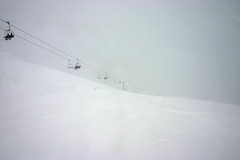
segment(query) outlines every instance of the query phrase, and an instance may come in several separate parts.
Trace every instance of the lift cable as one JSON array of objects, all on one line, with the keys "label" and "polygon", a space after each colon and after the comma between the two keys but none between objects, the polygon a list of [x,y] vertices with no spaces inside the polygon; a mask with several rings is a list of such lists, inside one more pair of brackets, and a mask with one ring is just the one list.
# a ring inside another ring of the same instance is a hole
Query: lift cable
[{"label": "lift cable", "polygon": [[[71,56],[73,55],[68,54],[65,52],[53,46],[46,42],[45,42],[42,40],[23,30],[16,26],[12,24],[10,24],[11,26],[17,29],[33,38],[39,41],[52,48],[72,58],[76,60],[77,59],[78,59],[78,60],[80,63],[85,65],[89,67],[87,68],[92,68],[92,70],[95,70],[93,71],[104,73],[104,74],[108,72],[106,72],[100,69],[88,64],[84,62],[75,57]],[[0,19],[0,20],[6,23],[8,22],[6,21],[1,18]],[[109,73],[108,75],[110,75]],[[116,77],[115,75],[114,77]]]},{"label": "lift cable", "polygon": [[[65,60],[68,60],[68,62],[75,62],[61,55],[46,48],[40,45],[25,38],[24,38],[21,36],[15,34],[15,36],[21,39],[34,45],[49,52],[54,54],[59,57]],[[88,68],[90,67],[83,65],[86,67],[90,70],[94,71],[94,72],[96,71],[91,69],[93,68]],[[0,29],[5,30],[4,28],[0,27]]]},{"label": "lift cable", "polygon": [[[10,25],[26,34],[37,40],[54,49],[74,59],[78,61],[85,66],[91,70],[95,72],[105,74],[105,75],[114,77],[118,79],[118,78],[122,79],[120,77],[116,76],[113,75],[100,69],[86,63],[82,61],[77,58],[72,56],[73,55],[67,54],[68,53],[61,51],[63,50],[58,49],[55,47],[51,45],[46,42],[45,42],[29,33],[19,28],[14,25],[10,24]],[[75,62],[61,55],[46,48],[39,45],[38,44],[26,39],[27,38],[24,38],[18,35],[15,35],[18,37],[24,40],[37,46],[54,54],[64,59],[69,60],[72,62]],[[6,23],[8,23],[8,21],[6,21],[1,18],[0,19],[0,20]],[[5,29],[1,27],[2,30],[6,30]]]},{"label": "lift cable", "polygon": [[[56,55],[57,56],[65,60],[68,60],[68,63],[70,61],[71,62],[75,62],[61,55],[46,48],[40,45],[25,38],[24,38],[21,36],[15,34],[15,36],[21,39],[34,45],[51,53]],[[83,65],[86,67],[91,70],[95,72],[95,70],[93,70],[87,66]],[[0,29],[4,30],[4,28],[0,27]]]},{"label": "lift cable", "polygon": [[0,20],[6,23],[8,22],[6,21],[1,18],[0,19]]},{"label": "lift cable", "polygon": [[39,45],[38,44],[31,41],[27,39],[15,34],[15,36],[24,40],[39,47],[43,49],[56,55],[66,60],[70,60],[69,59],[61,55],[46,48]]},{"label": "lift cable", "polygon": [[5,31],[7,29],[5,29],[1,27],[0,28],[1,29]]},{"label": "lift cable", "polygon": [[43,41],[29,33],[28,33],[25,31],[19,28],[14,25],[11,24],[11,26],[12,26],[17,29],[28,35],[37,40],[54,49],[64,54],[65,55],[66,55],[72,58],[72,59],[76,59],[74,60],[78,59],[80,63],[85,65],[93,69],[94,70],[99,71],[105,73],[105,72],[100,70],[100,69],[94,67],[82,61],[77,58],[72,56],[73,55],[68,54],[65,52],[51,45],[50,44]]},{"label": "lift cable", "polygon": [[[15,36],[21,39],[23,39],[23,40],[28,42],[41,48],[56,55],[66,60],[70,60],[69,59],[61,55],[46,48],[37,44],[38,43],[35,43],[27,39],[15,34]],[[0,27],[0,29],[5,30],[4,28]]]}]

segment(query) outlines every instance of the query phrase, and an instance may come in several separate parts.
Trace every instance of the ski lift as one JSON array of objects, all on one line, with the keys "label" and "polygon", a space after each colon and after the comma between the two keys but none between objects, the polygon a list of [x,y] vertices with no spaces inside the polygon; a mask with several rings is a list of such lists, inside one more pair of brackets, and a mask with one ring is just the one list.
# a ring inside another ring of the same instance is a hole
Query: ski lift
[{"label": "ski lift", "polygon": [[104,78],[106,80],[109,78],[107,74],[107,72]]},{"label": "ski lift", "polygon": [[77,63],[75,65],[75,70],[77,70],[81,68],[81,64],[80,66],[79,61],[77,58]]},{"label": "ski lift", "polygon": [[71,62],[69,58],[67,67],[70,69],[74,68],[73,64]]},{"label": "ski lift", "polygon": [[14,33],[15,32],[11,31],[10,25],[10,22],[5,22],[8,23],[9,29],[4,31],[5,35],[5,37],[4,35],[5,40],[12,40],[10,39],[14,37]]},{"label": "ski lift", "polygon": [[97,77],[98,79],[102,79],[102,77],[100,73],[98,71],[98,76]]}]

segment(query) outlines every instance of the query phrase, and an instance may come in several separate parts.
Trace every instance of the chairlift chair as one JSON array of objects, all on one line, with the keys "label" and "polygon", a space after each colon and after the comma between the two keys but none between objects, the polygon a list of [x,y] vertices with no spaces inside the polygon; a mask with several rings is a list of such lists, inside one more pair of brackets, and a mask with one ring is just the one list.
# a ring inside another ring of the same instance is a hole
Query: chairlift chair
[{"label": "chairlift chair", "polygon": [[74,68],[74,67],[70,60],[68,60],[68,65],[66,66],[70,69]]},{"label": "chairlift chair", "polygon": [[81,68],[81,64],[80,66],[79,61],[77,58],[77,63],[75,65],[75,70],[77,70]]},{"label": "chairlift chair", "polygon": [[104,78],[106,80],[109,78],[107,74],[107,72]]},{"label": "chairlift chair", "polygon": [[80,65],[76,64],[75,67],[76,70],[80,69],[82,67]]},{"label": "chairlift chair", "polygon": [[10,26],[10,22],[5,22],[8,23],[9,29],[4,31],[5,35],[5,37],[4,35],[5,40],[12,40],[10,39],[14,37],[14,33],[11,29]]},{"label": "chairlift chair", "polygon": [[102,77],[98,71],[98,76],[97,77],[98,79],[102,79]]}]

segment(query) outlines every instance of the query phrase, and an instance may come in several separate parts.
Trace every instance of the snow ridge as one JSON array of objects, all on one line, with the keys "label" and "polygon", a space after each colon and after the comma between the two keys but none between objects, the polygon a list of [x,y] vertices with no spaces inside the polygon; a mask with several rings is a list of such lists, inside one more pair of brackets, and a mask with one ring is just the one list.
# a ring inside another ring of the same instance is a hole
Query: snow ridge
[{"label": "snow ridge", "polygon": [[238,150],[240,147],[240,116],[240,106],[200,101],[184,98],[147,96],[125,92],[111,88],[62,72],[32,64],[23,61],[4,51],[0,51],[0,127],[0,159],[17,160],[43,160],[48,159],[59,160],[74,159],[97,160],[141,160],[145,159],[154,160],[185,160],[189,159],[200,160],[214,160],[239,159],[240,155]]}]

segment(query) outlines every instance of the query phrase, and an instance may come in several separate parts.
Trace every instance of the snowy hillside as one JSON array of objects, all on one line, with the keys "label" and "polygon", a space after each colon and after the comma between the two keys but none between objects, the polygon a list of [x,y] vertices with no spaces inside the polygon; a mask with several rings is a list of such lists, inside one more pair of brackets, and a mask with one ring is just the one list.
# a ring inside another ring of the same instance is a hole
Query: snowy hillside
[{"label": "snowy hillside", "polygon": [[185,98],[155,97],[129,93],[114,89],[92,82],[58,71],[24,62],[8,53],[1,50],[0,57],[0,160],[120,160],[213,160],[235,160],[240,158],[240,106],[201,101]]}]

